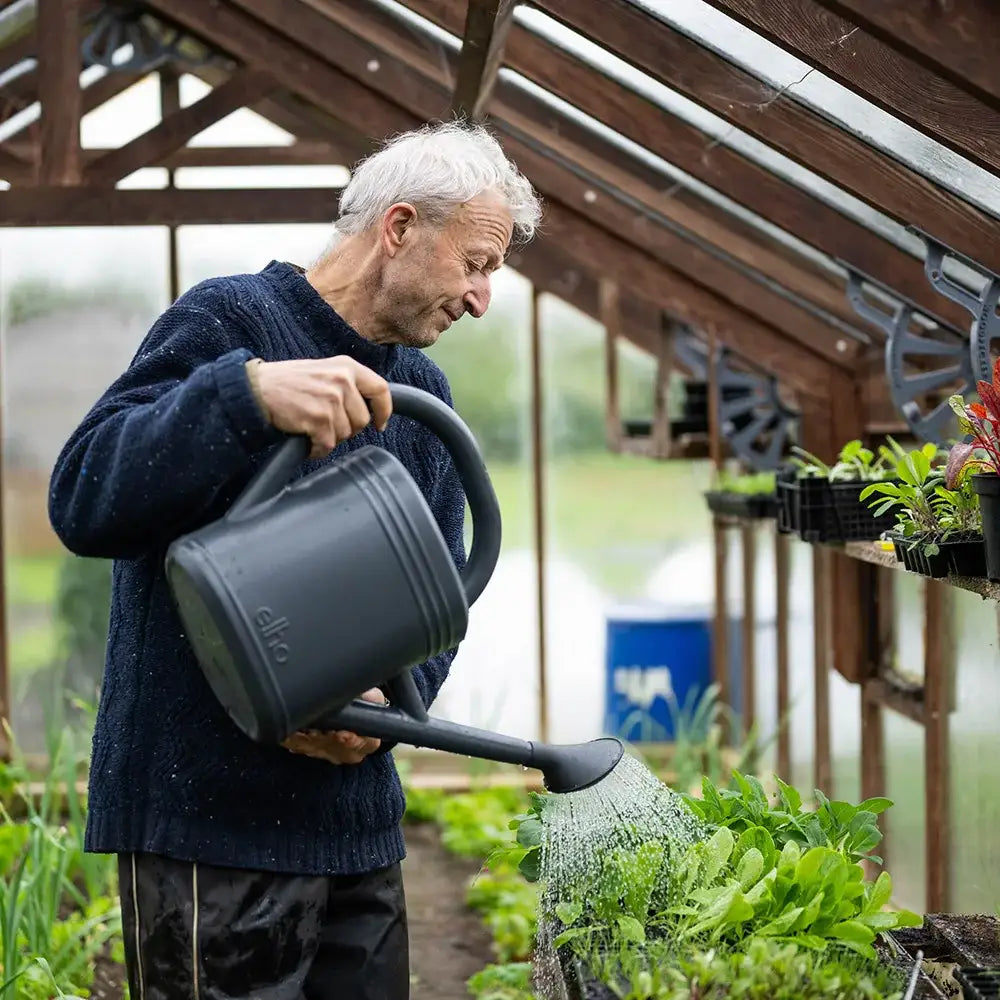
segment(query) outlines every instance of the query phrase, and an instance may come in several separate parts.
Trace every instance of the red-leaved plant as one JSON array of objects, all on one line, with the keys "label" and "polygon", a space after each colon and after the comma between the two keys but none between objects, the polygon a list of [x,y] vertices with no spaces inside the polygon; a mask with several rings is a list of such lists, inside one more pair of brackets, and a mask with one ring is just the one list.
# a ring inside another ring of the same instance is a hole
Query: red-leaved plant
[{"label": "red-leaved plant", "polygon": [[954,489],[964,475],[973,472],[1000,474],[1000,357],[993,366],[992,383],[982,380],[977,381],[977,389],[981,402],[966,404],[962,396],[954,395],[948,401],[958,417],[959,425],[963,433],[971,437],[972,441],[958,442],[951,448],[946,470],[946,482],[949,489]]}]

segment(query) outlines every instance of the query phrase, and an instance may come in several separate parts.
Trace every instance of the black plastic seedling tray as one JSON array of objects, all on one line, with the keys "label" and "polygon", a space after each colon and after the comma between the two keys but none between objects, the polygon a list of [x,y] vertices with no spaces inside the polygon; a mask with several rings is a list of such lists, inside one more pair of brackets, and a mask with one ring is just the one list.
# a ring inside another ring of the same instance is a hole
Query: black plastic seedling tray
[{"label": "black plastic seedling tray", "polygon": [[724,516],[747,519],[760,519],[775,518],[779,509],[775,494],[745,494],[723,491],[707,491],[705,495],[708,507],[714,513]]}]

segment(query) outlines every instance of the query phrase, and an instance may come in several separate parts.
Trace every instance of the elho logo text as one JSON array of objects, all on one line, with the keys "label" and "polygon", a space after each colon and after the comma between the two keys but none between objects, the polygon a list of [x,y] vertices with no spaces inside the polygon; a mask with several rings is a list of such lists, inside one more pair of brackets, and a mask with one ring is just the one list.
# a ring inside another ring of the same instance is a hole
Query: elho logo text
[{"label": "elho logo text", "polygon": [[270,652],[271,656],[277,663],[282,664],[287,662],[290,652],[288,645],[283,641],[283,637],[290,624],[287,618],[283,617],[275,618],[271,609],[266,607],[260,607],[255,614],[254,620]]}]

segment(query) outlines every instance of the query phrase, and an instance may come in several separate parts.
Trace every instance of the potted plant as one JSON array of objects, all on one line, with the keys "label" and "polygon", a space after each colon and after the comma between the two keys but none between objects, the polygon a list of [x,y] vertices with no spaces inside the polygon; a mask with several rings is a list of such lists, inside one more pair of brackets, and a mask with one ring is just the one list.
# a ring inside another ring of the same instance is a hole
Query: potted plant
[{"label": "potted plant", "polygon": [[889,437],[890,447],[882,445],[877,453],[865,447],[860,440],[853,440],[844,445],[834,465],[828,466],[814,455],[794,446],[792,463],[796,469],[795,479],[784,483],[785,494],[791,494],[791,520],[800,537],[807,542],[838,542],[874,540],[892,526],[893,517],[873,518],[860,501],[860,494],[868,483],[883,481],[891,476],[896,455],[904,453],[898,444]]},{"label": "potted plant", "polygon": [[718,514],[740,518],[759,519],[776,517],[777,507],[775,496],[775,475],[771,472],[763,472],[740,475],[735,475],[723,471],[720,475],[716,489],[705,493],[709,509]]},{"label": "potted plant", "polygon": [[945,470],[933,464],[939,453],[936,445],[929,444],[905,455],[896,462],[895,481],[869,484],[861,493],[862,502],[874,497],[870,504],[878,518],[892,514],[895,519],[893,535],[897,553],[909,570],[937,578],[953,573],[968,576],[982,575],[985,569],[978,499],[967,477],[955,477],[950,487],[946,484]]},{"label": "potted plant", "polygon": [[960,395],[951,396],[950,402],[959,419],[960,429],[972,439],[954,444],[949,457],[949,482],[955,482],[966,473],[975,470],[971,477],[974,490],[978,494],[982,517],[987,575],[991,581],[1000,582],[1000,358],[993,366],[992,381],[978,380],[977,387],[980,403],[966,403]]}]

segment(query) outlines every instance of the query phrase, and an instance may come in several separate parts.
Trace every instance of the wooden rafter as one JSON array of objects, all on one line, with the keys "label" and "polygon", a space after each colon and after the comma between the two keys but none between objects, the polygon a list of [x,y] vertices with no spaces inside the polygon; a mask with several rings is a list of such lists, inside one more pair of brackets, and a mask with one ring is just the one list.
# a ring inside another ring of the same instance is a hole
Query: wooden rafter
[{"label": "wooden rafter", "polygon": [[[81,117],[123,92],[143,78],[143,74],[109,73],[83,88],[81,100]],[[4,120],[34,103],[37,98],[37,73],[31,73],[17,79],[18,88],[9,85],[0,90],[0,120]],[[14,148],[14,157],[34,164],[39,159],[38,136],[38,122],[32,122],[17,131],[3,144],[5,148]],[[86,161],[87,153],[81,149],[81,157]],[[13,182],[14,178],[5,176],[5,180]]]},{"label": "wooden rafter", "polygon": [[[389,104],[336,66],[276,32],[266,30],[264,26],[231,5],[207,4],[199,0],[146,0],[149,8],[213,44],[244,64],[266,69],[277,80],[299,97],[331,111],[347,105],[366,123],[367,134],[382,137],[392,134],[398,127],[398,119]],[[290,5],[283,0],[266,0],[260,6],[279,18],[296,11],[301,4]]]},{"label": "wooden rafter", "polygon": [[[990,267],[1000,270],[1000,222],[882,153],[855,136],[743,70],[627,0],[606,0],[599,6],[571,0],[535,0],[545,11],[640,69],[703,106],[904,225],[917,223],[951,246]],[[540,51],[531,62],[549,78],[553,67],[544,65]],[[514,65],[513,37],[507,49]],[[607,88],[611,81],[601,81],[600,90]]]},{"label": "wooden rafter", "polygon": [[1000,116],[997,111],[949,81],[927,70],[845,19],[824,9],[817,0],[708,0],[714,6],[889,113],[988,170],[1000,170]]},{"label": "wooden rafter", "polygon": [[334,188],[200,189],[123,189],[99,187],[63,187],[23,187],[0,192],[0,227],[53,226],[120,226],[297,223],[330,223],[337,216],[340,191]]},{"label": "wooden rafter", "polygon": [[502,60],[505,41],[510,28],[515,4],[514,0],[468,0],[461,53],[451,107],[452,114],[474,120],[482,118],[490,101]]},{"label": "wooden rafter", "polygon": [[234,111],[263,98],[275,85],[271,77],[259,70],[242,69],[195,103],[166,116],[160,123],[119,149],[107,153],[87,168],[86,181],[92,185],[112,184],[142,167],[158,162],[184,145],[193,137]]},{"label": "wooden rafter", "polygon": [[[829,361],[846,367],[856,354],[856,344],[840,330],[724,260],[718,258],[642,216],[610,193],[593,197],[588,184],[548,156],[541,155],[504,131],[504,123],[497,118],[493,123],[501,132],[504,146],[547,198],[558,198],[615,233],[619,233],[672,268],[705,285],[764,322],[780,329]],[[269,28],[282,31],[298,44],[334,59],[346,72],[370,79],[372,89],[404,106],[416,121],[432,117],[442,98],[441,86],[409,70],[386,53],[359,44],[318,13],[302,4],[266,15]],[[267,0],[240,0],[240,4],[264,19]],[[381,67],[374,75],[366,68],[374,61]]]},{"label": "wooden rafter", "polygon": [[[707,135],[627,87],[601,75],[599,71],[515,23],[505,46],[505,64],[555,95],[774,224],[834,258],[842,258],[916,302],[957,323],[967,324],[967,315],[932,291],[917,261],[859,222],[853,221],[803,189],[722,144],[713,144]],[[409,7],[448,31],[460,30],[460,0],[406,0]],[[632,58],[647,51],[649,24],[638,6],[628,13],[641,16],[635,26],[638,36],[624,35],[621,43]],[[570,0],[567,13],[597,12],[610,44],[614,23],[605,15],[619,7],[619,0],[610,0],[596,8]],[[648,56],[663,65],[670,64],[670,54],[654,47]],[[760,88],[743,96],[756,108],[762,98]],[[891,162],[880,157],[880,168],[891,174]],[[1000,240],[992,250],[1000,255]],[[548,119],[560,117],[553,110]],[[883,188],[889,184],[882,173]],[[729,92],[730,99],[741,95]]]},{"label": "wooden rafter", "polygon": [[865,29],[899,51],[995,107],[1000,109],[1000,67],[996,58],[996,40],[1000,35],[1000,7],[992,0],[962,0],[961,5],[934,0],[817,0],[825,7]]},{"label": "wooden rafter", "polygon": [[[793,340],[638,248],[617,238],[563,206],[551,201],[547,206],[546,225],[559,221],[561,235],[553,241],[568,247],[591,273],[601,273],[610,256],[616,256],[615,266],[626,268],[617,275],[643,298],[656,303],[691,325],[704,327],[709,322],[719,328],[720,340],[739,351],[756,357],[800,391],[825,397],[836,383],[836,367],[809,348]],[[229,7],[212,7],[188,0],[151,0],[158,7],[169,8],[169,17],[250,65],[267,65],[279,84],[358,128],[365,128],[373,135],[385,135],[409,128],[431,116],[403,108],[321,60],[314,46],[321,46],[329,57],[338,57],[334,38],[292,36],[293,16],[309,10],[301,4],[289,8],[280,3],[271,13],[283,30],[276,30]],[[361,91],[357,104],[341,89],[322,86],[330,71],[351,82],[350,92]],[[253,0],[254,13],[260,18],[265,0]],[[417,90],[421,82],[415,77],[409,80],[409,89]],[[286,63],[285,53],[296,53],[293,64]],[[397,95],[411,101],[413,94]]]},{"label": "wooden rafter", "polygon": [[40,0],[37,21],[39,96],[41,102],[39,180],[43,184],[70,185],[79,183],[81,175],[80,146],[80,123],[82,107],[82,93],[79,81],[81,70],[81,59],[78,31],[65,29],[79,23],[80,0]]},{"label": "wooden rafter", "polygon": [[[352,162],[345,151],[337,149],[330,141],[302,140],[287,145],[251,146],[186,146],[149,163],[171,169],[198,167],[263,167],[317,165],[338,165]],[[31,147],[22,143],[2,143],[0,147],[0,165],[6,155],[25,165],[24,160],[33,153]],[[116,151],[109,147],[89,147],[82,151],[84,163],[88,165]]]},{"label": "wooden rafter", "polygon": [[[802,258],[759,231],[752,231],[694,194],[665,189],[665,174],[619,148],[591,129],[567,117],[556,118],[537,98],[502,82],[498,86],[491,109],[493,124],[498,127],[508,124],[538,140],[566,160],[572,161],[593,177],[701,241],[721,249],[734,259],[851,325],[858,321],[847,303],[843,288]],[[310,0],[310,5],[322,11],[357,38],[390,54],[405,66],[445,86],[452,75],[448,55],[441,59],[406,26],[373,5],[364,8],[325,0]],[[582,211],[589,209],[585,202],[579,205]]]}]

